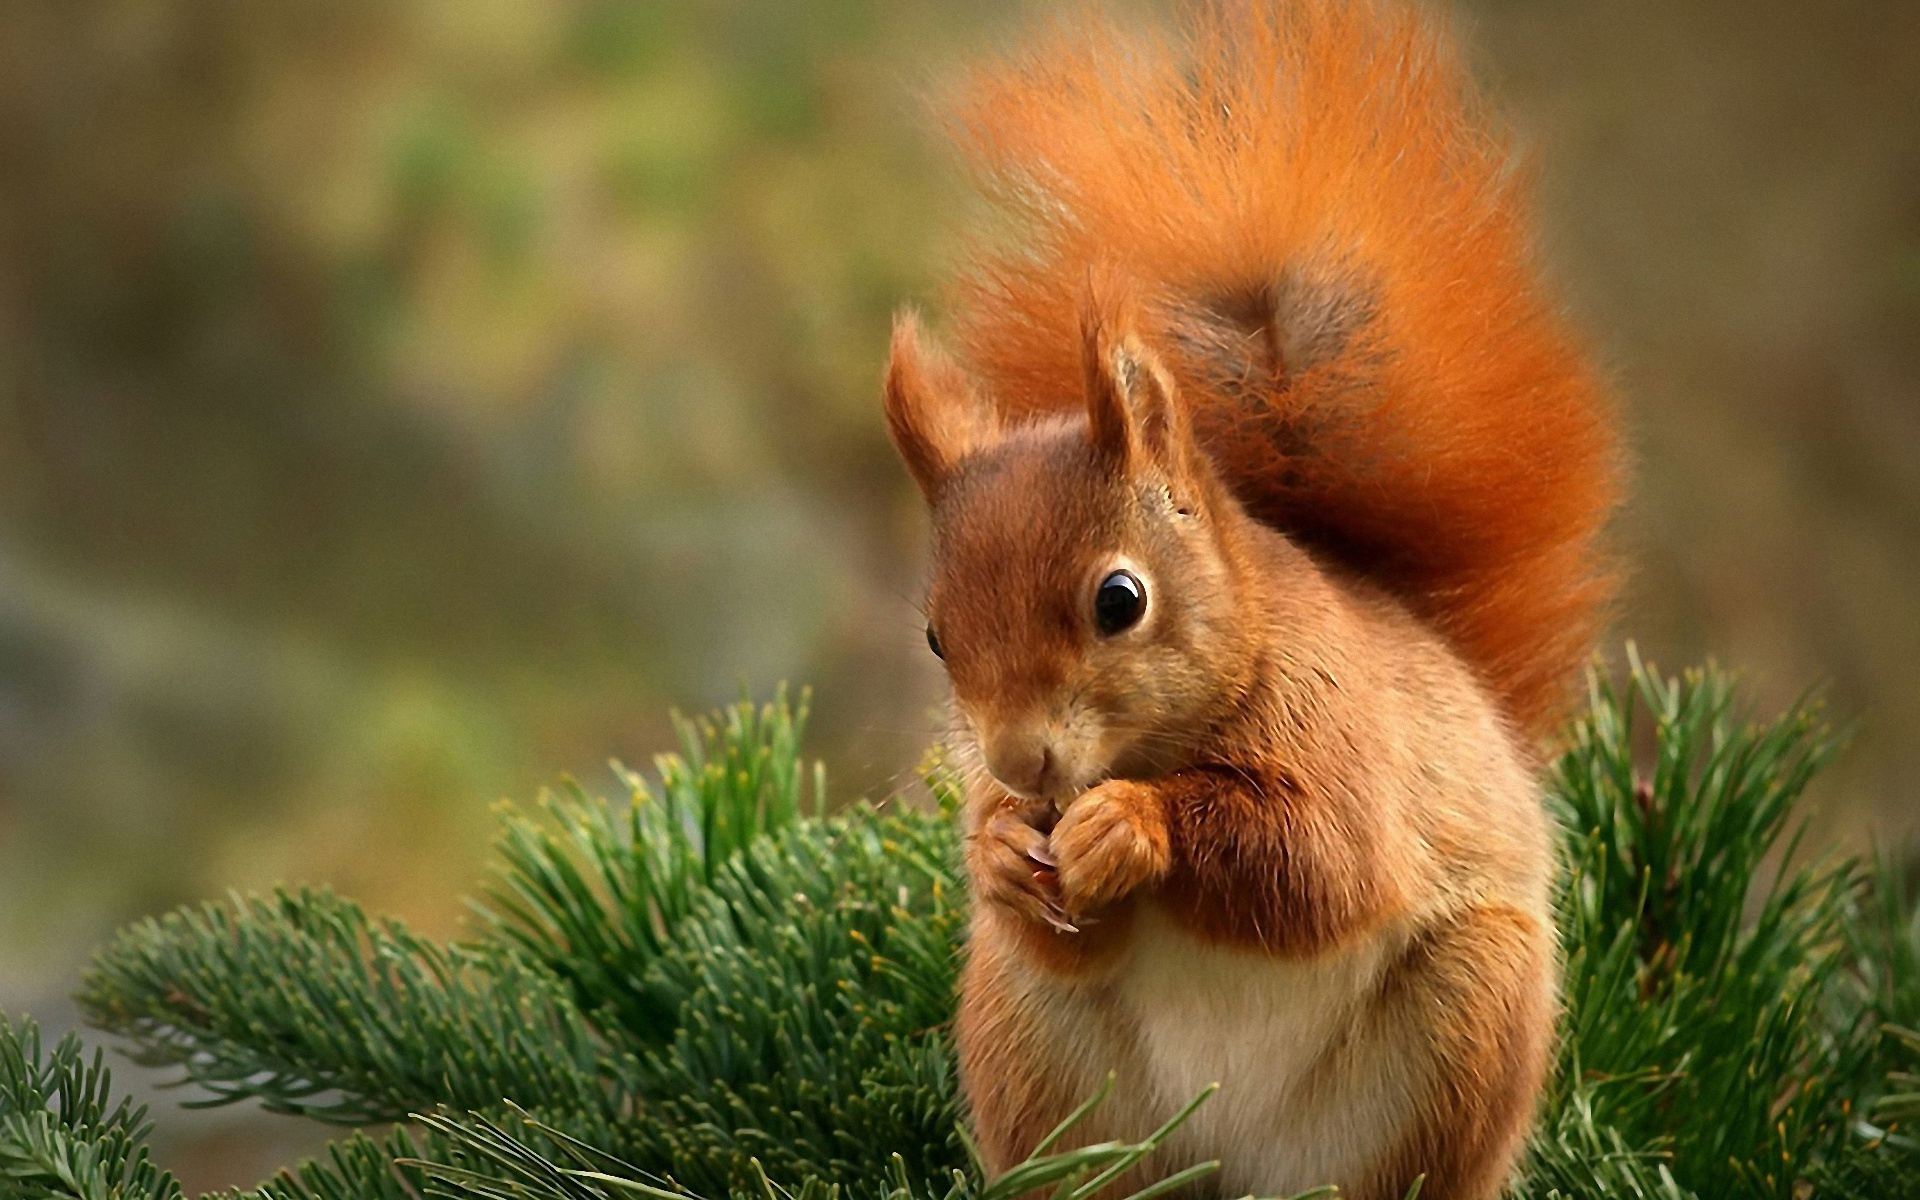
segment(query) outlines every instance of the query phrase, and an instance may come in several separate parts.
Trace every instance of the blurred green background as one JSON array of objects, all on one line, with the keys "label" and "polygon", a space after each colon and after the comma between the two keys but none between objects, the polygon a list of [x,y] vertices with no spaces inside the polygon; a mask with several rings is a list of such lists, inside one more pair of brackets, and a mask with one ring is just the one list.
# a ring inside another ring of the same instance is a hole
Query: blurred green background
[{"label": "blurred green background", "polygon": [[[939,683],[914,610],[925,530],[879,424],[875,383],[893,306],[933,291],[969,206],[919,99],[955,64],[1009,42],[1042,4],[868,0],[10,0],[0,7],[0,1007],[69,1022],[65,1000],[90,945],[127,918],[232,888],[324,879],[384,910],[451,933],[486,848],[489,804],[569,772],[604,788],[609,756],[641,764],[669,740],[665,715],[792,679],[816,685],[815,743],[841,793],[893,791],[931,736]],[[1913,833],[1920,742],[1920,4],[1872,2],[1472,0],[1458,11],[1475,63],[1539,165],[1543,258],[1619,384],[1639,463],[1620,541],[1636,573],[1617,626],[1666,664],[1714,656],[1743,670],[1763,705],[1821,683],[1861,733],[1821,792],[1816,841]],[[192,1120],[166,1110],[164,1150],[194,1185],[247,1181],[313,1135],[231,1112]]]}]

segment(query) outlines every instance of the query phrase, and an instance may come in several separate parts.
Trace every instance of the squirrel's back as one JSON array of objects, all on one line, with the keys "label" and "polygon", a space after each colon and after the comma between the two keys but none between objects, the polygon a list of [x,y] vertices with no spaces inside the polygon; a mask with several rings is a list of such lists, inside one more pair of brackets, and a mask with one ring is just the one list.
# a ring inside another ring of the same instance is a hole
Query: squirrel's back
[{"label": "squirrel's back", "polygon": [[963,92],[958,125],[969,160],[1013,224],[976,243],[949,305],[961,353],[1005,419],[1083,406],[1082,321],[1090,293],[1124,290],[1177,383],[1199,441],[1250,514],[1392,591],[1469,662],[1518,726],[1538,733],[1557,716],[1570,679],[1590,649],[1610,580],[1596,543],[1617,495],[1618,457],[1607,403],[1534,275],[1515,167],[1471,98],[1462,70],[1430,16],[1376,0],[1238,0],[1197,6],[1180,37],[1125,37],[1083,20],[1014,62],[976,73]]}]

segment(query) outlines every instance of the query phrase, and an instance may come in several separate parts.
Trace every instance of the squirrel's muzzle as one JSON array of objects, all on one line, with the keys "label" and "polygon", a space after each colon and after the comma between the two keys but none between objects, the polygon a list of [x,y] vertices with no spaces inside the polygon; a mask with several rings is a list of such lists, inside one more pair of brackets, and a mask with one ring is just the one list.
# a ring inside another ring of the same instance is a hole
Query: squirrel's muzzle
[{"label": "squirrel's muzzle", "polygon": [[985,764],[996,781],[1009,792],[1027,799],[1045,798],[1057,791],[1068,781],[1054,740],[1043,727],[1027,726],[980,732],[979,744]]}]

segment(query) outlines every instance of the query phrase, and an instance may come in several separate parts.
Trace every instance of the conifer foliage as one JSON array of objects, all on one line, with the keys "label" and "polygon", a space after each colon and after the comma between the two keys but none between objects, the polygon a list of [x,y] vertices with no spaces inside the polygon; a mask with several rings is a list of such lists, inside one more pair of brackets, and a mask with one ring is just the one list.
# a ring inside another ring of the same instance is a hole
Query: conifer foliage
[{"label": "conifer foliage", "polygon": [[[325,890],[290,889],[191,908],[131,926],[100,952],[80,997],[91,1022],[123,1038],[139,1061],[176,1066],[210,1105],[243,1101],[352,1128],[323,1158],[287,1169],[243,1200],[605,1200],[634,1196],[668,1200],[1012,1200],[1043,1188],[1062,1200],[1112,1195],[1110,1184],[1163,1137],[1060,1151],[1055,1139],[1003,1177],[984,1178],[964,1135],[947,1032],[965,923],[949,786],[933,771],[934,810],[856,803],[828,816],[821,775],[800,756],[805,710],[780,699],[681,724],[681,748],[610,804],[569,785],[527,812],[508,808],[471,940],[441,946]],[[1561,911],[1567,972],[1561,1061],[1518,1195],[1531,1198],[1890,1197],[1920,1195],[1920,1147],[1900,1131],[1920,1113],[1920,925],[1897,870],[1843,859],[1805,864],[1793,855],[1794,804],[1835,743],[1811,705],[1753,723],[1717,671],[1666,678],[1635,661],[1622,688],[1598,681],[1551,779],[1566,836]],[[71,1038],[48,1050],[32,1025],[0,1021],[0,1198],[28,1200],[176,1200],[181,1187],[146,1154],[146,1112],[113,1098],[106,1067]],[[1204,1180],[1215,1165],[1200,1162],[1135,1194],[1140,1200]]]}]

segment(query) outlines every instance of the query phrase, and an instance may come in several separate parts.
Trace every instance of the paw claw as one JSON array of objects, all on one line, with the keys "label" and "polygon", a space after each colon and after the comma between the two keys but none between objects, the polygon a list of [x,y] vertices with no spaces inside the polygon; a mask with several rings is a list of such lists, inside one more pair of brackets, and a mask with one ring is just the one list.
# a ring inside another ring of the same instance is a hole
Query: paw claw
[{"label": "paw claw", "polygon": [[1045,922],[1057,932],[1070,934],[1079,932],[1081,928],[1068,920],[1057,910],[1050,908],[1043,913]]},{"label": "paw claw", "polygon": [[1060,882],[1045,834],[1030,821],[1009,809],[992,814],[967,840],[967,862],[978,898],[1025,922],[1067,933],[1079,931],[1062,910]]}]

